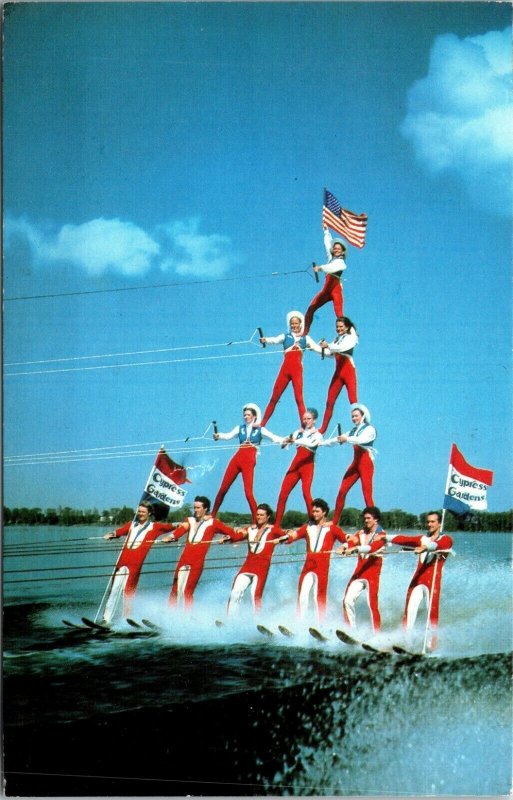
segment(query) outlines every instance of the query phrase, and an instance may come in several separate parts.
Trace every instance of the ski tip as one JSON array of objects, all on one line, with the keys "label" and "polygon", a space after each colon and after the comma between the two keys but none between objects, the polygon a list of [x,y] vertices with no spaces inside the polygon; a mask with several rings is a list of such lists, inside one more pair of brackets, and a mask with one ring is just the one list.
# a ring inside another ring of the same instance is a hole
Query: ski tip
[{"label": "ski tip", "polygon": [[401,646],[397,645],[393,645],[392,649],[394,653],[400,655],[419,658],[424,654],[421,653],[415,653],[407,650]]},{"label": "ski tip", "polygon": [[357,640],[350,636],[343,630],[337,629],[336,631],[336,635],[343,643],[354,646],[358,646],[361,644]]},{"label": "ski tip", "polygon": [[214,621],[216,622],[215,623],[216,627],[220,628],[224,626],[224,622],[218,619]]},{"label": "ski tip", "polygon": [[81,619],[84,624],[88,627],[93,629],[105,632],[110,632],[109,626],[102,624],[96,622],[86,617],[82,617]]},{"label": "ski tip", "polygon": [[142,618],[142,622],[144,625],[152,630],[157,631],[161,630],[159,626],[147,619]]},{"label": "ski tip", "polygon": [[126,618],[126,622],[132,627],[137,629],[141,629],[142,627],[140,624],[131,618]]},{"label": "ski tip", "polygon": [[364,650],[371,653],[375,654],[386,655],[390,654],[391,651],[380,649],[371,645],[367,643],[362,642],[361,645]]},{"label": "ski tip", "polygon": [[262,624],[257,624],[257,630],[262,634],[270,638],[274,636],[274,633]]},{"label": "ski tip", "polygon": [[278,625],[278,629],[282,635],[283,635],[291,639],[294,635],[292,631],[286,627],[282,625]]},{"label": "ski tip", "polygon": [[312,637],[318,641],[324,642],[328,641],[327,637],[325,636],[319,631],[316,628],[310,627],[309,632]]},{"label": "ski tip", "polygon": [[86,626],[77,624],[65,619],[62,619],[62,623],[68,628],[75,631],[87,631],[91,630],[89,626]]}]

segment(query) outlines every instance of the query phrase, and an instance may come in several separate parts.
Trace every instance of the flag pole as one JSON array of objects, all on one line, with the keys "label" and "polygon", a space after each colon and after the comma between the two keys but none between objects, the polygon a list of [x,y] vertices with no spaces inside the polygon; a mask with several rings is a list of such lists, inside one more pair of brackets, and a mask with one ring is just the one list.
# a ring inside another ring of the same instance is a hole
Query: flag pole
[{"label": "flag pole", "polygon": [[434,567],[430,590],[429,600],[427,612],[427,617],[422,652],[423,656],[426,653],[427,647],[428,632],[430,628],[430,618],[432,606],[433,598],[433,594],[437,569],[439,561],[439,557],[437,554],[435,557],[435,565]]},{"label": "flag pole", "polygon": [[[449,488],[451,473],[451,462],[452,446],[451,448],[451,453],[450,453],[448,469],[445,487],[444,496],[444,500],[447,495]],[[445,522],[446,510],[445,506],[442,510],[441,529],[441,534],[443,531]]]},{"label": "flag pole", "polygon": [[[94,618],[94,622],[101,622],[101,617],[103,614],[111,594],[113,586],[114,579],[118,569],[118,564],[121,558],[126,543],[126,539],[119,553],[111,575],[108,582],[96,614]],[[155,459],[144,486],[146,486],[150,479],[155,466]],[[158,458],[159,453],[165,452],[164,445],[162,445],[157,455]],[[117,607],[121,594],[120,592],[114,610],[113,617]],[[135,514],[132,521],[132,525],[137,518],[137,514]]]},{"label": "flag pole", "polygon": [[[439,557],[437,555],[433,572],[433,576],[430,589],[426,624],[422,652],[425,655],[427,644],[428,633],[430,626],[430,619],[433,596],[433,592],[437,568],[438,568]],[[449,486],[451,473],[451,455],[450,455],[447,475],[445,487],[444,498],[447,494]],[[442,508],[442,513],[440,529],[440,534],[442,534],[444,528],[446,512],[446,508]]]}]

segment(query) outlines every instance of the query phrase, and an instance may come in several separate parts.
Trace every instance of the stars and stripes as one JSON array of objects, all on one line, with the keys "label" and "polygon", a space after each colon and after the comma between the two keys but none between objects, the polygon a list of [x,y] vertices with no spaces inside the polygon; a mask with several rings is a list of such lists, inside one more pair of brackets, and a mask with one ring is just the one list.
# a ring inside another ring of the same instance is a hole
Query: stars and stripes
[{"label": "stars and stripes", "polygon": [[324,202],[322,216],[323,223],[345,238],[351,245],[361,248],[365,245],[365,239],[367,223],[367,214],[357,214],[341,207],[334,195],[326,189],[324,191]]}]

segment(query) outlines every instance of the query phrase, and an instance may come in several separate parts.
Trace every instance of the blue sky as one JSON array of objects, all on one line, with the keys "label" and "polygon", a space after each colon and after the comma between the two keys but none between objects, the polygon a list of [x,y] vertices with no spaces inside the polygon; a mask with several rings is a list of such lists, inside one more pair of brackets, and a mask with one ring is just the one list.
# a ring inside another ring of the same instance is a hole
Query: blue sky
[{"label": "blue sky", "polygon": [[[160,442],[191,470],[192,492],[214,497],[232,450],[203,436],[213,418],[224,431],[238,423],[246,401],[266,405],[282,356],[278,348],[259,349],[250,339],[259,325],[268,336],[283,332],[288,310],[305,310],[317,287],[307,266],[323,260],[321,216],[323,186],[328,187],[345,207],[369,217],[367,245],[361,250],[350,247],[344,285],[345,311],[358,326],[361,341],[355,352],[360,400],[370,407],[378,434],[374,497],[379,506],[420,512],[441,505],[451,443],[455,442],[472,465],[495,470],[489,510],[511,508],[511,135],[511,5],[504,3],[42,3],[5,6],[4,99],[4,504],[12,506],[101,508],[137,502]],[[293,452],[262,447],[255,478],[256,499],[273,504]],[[318,453],[313,493],[333,503],[352,450],[339,446]],[[306,403],[322,411],[333,365],[308,352],[304,359]],[[298,425],[290,388],[267,427],[284,435]],[[310,333],[317,339],[334,334],[334,311],[327,305],[317,315]],[[239,482],[226,498],[224,510],[247,510]],[[346,393],[339,397],[333,421],[351,427]],[[348,505],[362,507],[359,485],[348,496]],[[303,499],[296,489],[288,507],[303,509]]]}]

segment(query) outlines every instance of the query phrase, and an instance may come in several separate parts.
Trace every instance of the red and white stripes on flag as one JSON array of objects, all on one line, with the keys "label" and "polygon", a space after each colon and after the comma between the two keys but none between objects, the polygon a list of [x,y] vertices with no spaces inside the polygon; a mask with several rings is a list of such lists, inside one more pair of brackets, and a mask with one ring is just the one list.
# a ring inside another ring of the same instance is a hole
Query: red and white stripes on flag
[{"label": "red and white stripes on flag", "polygon": [[160,518],[158,506],[162,506],[166,516],[169,508],[176,509],[183,505],[187,491],[181,488],[182,484],[191,482],[187,477],[186,469],[172,460],[162,447],[158,453],[153,467],[148,477],[141,500],[147,500],[153,504],[156,519]]},{"label": "red and white stripes on flag", "polygon": [[365,239],[367,223],[368,218],[366,214],[357,214],[341,207],[334,195],[326,189],[324,191],[324,202],[322,216],[323,223],[345,238],[351,245],[361,248],[365,245]]}]

